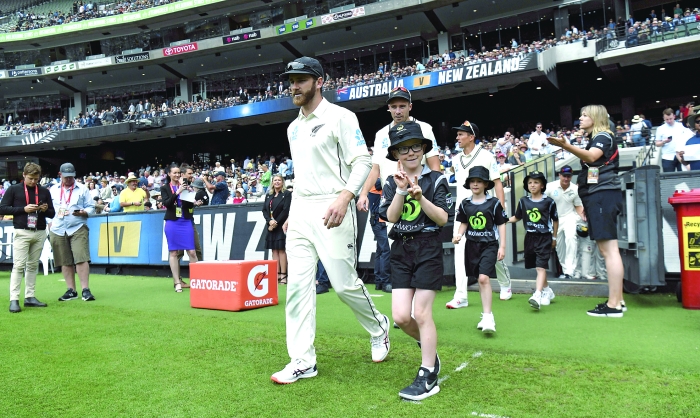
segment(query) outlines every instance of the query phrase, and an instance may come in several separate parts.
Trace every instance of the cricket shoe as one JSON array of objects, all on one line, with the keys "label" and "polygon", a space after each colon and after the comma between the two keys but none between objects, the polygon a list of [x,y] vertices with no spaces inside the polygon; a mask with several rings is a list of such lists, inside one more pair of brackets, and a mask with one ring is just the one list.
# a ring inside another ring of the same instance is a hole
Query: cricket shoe
[{"label": "cricket shoe", "polygon": [[508,300],[512,298],[512,292],[510,287],[502,287],[500,291],[500,300]]},{"label": "cricket shoe", "polygon": [[291,384],[302,378],[309,378],[317,376],[318,373],[316,365],[308,367],[302,364],[301,360],[296,360],[291,362],[282,370],[273,374],[271,380],[279,384]]},{"label": "cricket shoe", "polygon": [[451,309],[456,309],[468,307],[468,301],[465,299],[453,299],[446,304],[446,308]]},{"label": "cricket shoe", "polygon": [[389,325],[390,323],[387,316],[383,314],[384,320],[383,334],[377,337],[371,337],[371,346],[372,360],[375,362],[382,362],[387,356],[389,352],[390,348],[389,329],[390,329]]}]

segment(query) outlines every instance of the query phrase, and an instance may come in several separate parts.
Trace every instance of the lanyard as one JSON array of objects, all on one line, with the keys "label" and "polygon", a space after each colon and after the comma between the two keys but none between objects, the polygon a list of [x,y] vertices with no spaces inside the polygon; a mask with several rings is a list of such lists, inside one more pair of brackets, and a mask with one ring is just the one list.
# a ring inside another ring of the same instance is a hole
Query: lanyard
[{"label": "lanyard", "polygon": [[[29,196],[27,186],[26,188],[26,184],[24,184],[25,195],[27,204],[28,206],[30,203]],[[35,185],[35,195],[36,205],[40,204],[39,203],[38,192],[38,185]]]},{"label": "lanyard", "polygon": [[[75,185],[73,185],[70,190],[70,193],[68,194],[68,198],[65,202],[67,206],[70,202],[72,194],[72,192],[75,187]],[[64,189],[62,185],[61,186],[60,202],[61,206],[64,202],[63,197],[64,193]]]},{"label": "lanyard", "polygon": [[178,189],[178,187],[171,184],[171,187],[174,195],[175,194],[176,196],[177,206],[181,206],[182,204],[181,202],[180,195],[177,195],[176,193]]}]

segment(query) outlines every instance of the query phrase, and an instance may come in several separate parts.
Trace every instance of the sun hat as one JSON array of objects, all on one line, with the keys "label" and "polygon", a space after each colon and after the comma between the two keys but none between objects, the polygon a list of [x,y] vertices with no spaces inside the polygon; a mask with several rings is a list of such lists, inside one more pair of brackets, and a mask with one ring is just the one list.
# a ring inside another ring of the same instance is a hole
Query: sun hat
[{"label": "sun hat", "polygon": [[545,176],[542,172],[537,171],[533,171],[524,177],[523,184],[525,191],[529,192],[528,185],[528,181],[531,179],[538,179],[543,181],[543,185],[546,186],[547,182],[547,180]]},{"label": "sun hat", "polygon": [[470,169],[466,180],[463,186],[466,189],[470,189],[470,179],[475,178],[481,179],[486,182],[485,192],[493,188],[495,184],[489,177],[489,170],[482,166],[475,166]]},{"label": "sun hat", "polygon": [[388,152],[386,158],[392,161],[398,161],[398,159],[394,157],[393,150],[397,148],[398,145],[412,139],[420,139],[426,147],[424,153],[427,153],[432,150],[432,141],[424,137],[420,126],[418,123],[411,121],[407,121],[394,126],[389,130],[390,145],[387,150]]}]

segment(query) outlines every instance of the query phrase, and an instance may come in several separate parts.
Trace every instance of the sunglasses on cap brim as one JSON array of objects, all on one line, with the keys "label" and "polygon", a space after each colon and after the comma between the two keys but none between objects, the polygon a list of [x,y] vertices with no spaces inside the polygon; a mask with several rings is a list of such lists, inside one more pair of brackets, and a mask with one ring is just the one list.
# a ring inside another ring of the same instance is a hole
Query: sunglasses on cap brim
[{"label": "sunglasses on cap brim", "polygon": [[289,72],[295,70],[304,70],[309,71],[320,78],[322,78],[322,75],[315,69],[305,64],[296,61],[292,61],[287,64],[286,71]]}]

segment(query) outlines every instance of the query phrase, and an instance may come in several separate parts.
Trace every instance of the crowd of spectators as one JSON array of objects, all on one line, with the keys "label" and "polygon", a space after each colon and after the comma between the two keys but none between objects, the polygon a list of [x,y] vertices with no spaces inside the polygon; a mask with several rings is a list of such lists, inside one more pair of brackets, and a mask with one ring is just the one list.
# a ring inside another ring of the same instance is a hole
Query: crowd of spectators
[{"label": "crowd of spectators", "polygon": [[18,10],[14,12],[16,19],[13,23],[7,27],[6,32],[14,32],[31,30],[74,22],[129,13],[146,9],[157,6],[176,2],[181,0],[125,0],[103,5],[99,5],[94,1],[89,0],[84,2],[80,1],[73,2],[71,10],[55,10],[44,13],[35,11],[34,9]]},{"label": "crowd of spectators", "polygon": [[664,39],[668,36],[675,38],[686,33],[681,33],[689,30],[690,25],[700,21],[700,10],[697,8],[692,9],[688,8],[684,9],[680,7],[680,4],[676,4],[672,14],[667,14],[664,8],[661,9],[661,13],[657,16],[656,11],[652,10],[644,20],[637,20],[630,14],[626,20],[620,17],[616,23],[611,19],[607,26],[608,38],[611,39],[622,34],[621,38],[625,39],[627,47],[633,47],[641,44],[645,44],[658,39]]}]

